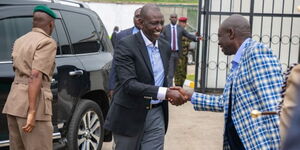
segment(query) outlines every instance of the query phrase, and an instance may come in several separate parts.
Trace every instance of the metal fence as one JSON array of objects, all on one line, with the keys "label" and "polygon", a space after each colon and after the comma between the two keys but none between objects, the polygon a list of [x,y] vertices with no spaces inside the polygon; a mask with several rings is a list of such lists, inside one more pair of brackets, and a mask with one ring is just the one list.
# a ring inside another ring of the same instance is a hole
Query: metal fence
[{"label": "metal fence", "polygon": [[223,89],[225,84],[227,74],[229,73],[229,69],[231,65],[232,56],[225,56],[220,50],[218,44],[218,39],[217,34],[219,26],[225,18],[233,14],[239,14],[245,16],[250,22],[252,30],[252,37],[257,41],[259,41],[269,46],[278,57],[282,65],[283,71],[291,64],[299,61],[300,49],[299,45],[300,23],[300,14],[297,10],[297,8],[300,4],[300,0],[199,0],[198,30],[204,36],[204,40],[198,44],[198,48],[195,79],[196,89],[202,92],[213,91],[218,91]]}]

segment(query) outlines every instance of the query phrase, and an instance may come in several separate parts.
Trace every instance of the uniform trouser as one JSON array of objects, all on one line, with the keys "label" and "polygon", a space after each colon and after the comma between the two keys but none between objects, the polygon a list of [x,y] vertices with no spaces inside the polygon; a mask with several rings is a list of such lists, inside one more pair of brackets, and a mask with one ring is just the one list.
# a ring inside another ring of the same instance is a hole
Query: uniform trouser
[{"label": "uniform trouser", "polygon": [[178,86],[183,86],[184,82],[186,78],[187,72],[187,56],[183,55],[182,54],[179,58],[176,69],[175,74],[175,85]]},{"label": "uniform trouser", "polygon": [[117,134],[113,133],[114,143],[113,149],[116,150],[163,150],[164,144],[165,128],[164,117],[163,113],[162,106],[160,106],[152,109],[148,112],[145,123],[144,130],[142,131],[136,136],[131,137]]},{"label": "uniform trouser", "polygon": [[169,62],[168,78],[168,85],[169,87],[173,85],[173,80],[177,64],[179,58],[179,54],[178,51],[172,51]]},{"label": "uniform trouser", "polygon": [[8,127],[9,131],[10,149],[11,150],[53,150],[52,136],[53,128],[51,121],[37,121],[35,122],[35,126],[31,132],[29,133],[25,133],[22,129],[22,127],[26,125],[27,119],[9,115],[7,115]]}]

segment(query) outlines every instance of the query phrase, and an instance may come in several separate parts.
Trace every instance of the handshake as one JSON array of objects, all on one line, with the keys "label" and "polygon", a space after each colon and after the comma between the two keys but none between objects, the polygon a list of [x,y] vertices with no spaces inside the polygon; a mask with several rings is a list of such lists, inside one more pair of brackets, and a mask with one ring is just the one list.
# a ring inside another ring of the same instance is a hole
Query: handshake
[{"label": "handshake", "polygon": [[171,87],[167,89],[166,97],[169,102],[173,105],[174,105],[178,106],[183,104],[187,102],[191,98],[192,94],[191,92],[188,92],[181,87]]}]

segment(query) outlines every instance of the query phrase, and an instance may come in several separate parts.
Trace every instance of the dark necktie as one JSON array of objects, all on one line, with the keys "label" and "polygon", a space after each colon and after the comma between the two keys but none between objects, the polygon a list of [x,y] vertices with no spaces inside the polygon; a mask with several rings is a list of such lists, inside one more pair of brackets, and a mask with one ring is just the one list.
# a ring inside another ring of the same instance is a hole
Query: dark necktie
[{"label": "dark necktie", "polygon": [[176,39],[175,32],[175,28],[173,25],[172,30],[172,40],[173,38],[172,43],[172,50],[175,51],[176,51]]}]

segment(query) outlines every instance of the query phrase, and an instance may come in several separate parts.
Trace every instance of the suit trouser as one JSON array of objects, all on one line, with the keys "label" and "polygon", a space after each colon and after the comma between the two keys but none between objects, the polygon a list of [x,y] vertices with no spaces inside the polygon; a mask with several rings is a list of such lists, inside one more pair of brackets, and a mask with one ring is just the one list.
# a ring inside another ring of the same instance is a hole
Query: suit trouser
[{"label": "suit trouser", "polygon": [[169,87],[173,85],[173,80],[177,64],[179,57],[179,51],[172,51],[169,62],[168,78],[168,85]]},{"label": "suit trouser", "polygon": [[114,150],[163,150],[164,146],[165,127],[164,118],[162,107],[163,106],[159,106],[159,107],[151,109],[149,111],[146,118],[145,123],[144,130],[142,131],[136,136],[131,137],[117,134],[113,133],[114,142],[115,144],[113,147]]},{"label": "suit trouser", "polygon": [[25,133],[22,129],[22,127],[26,125],[27,119],[9,115],[7,115],[8,127],[9,131],[10,149],[11,150],[53,150],[52,136],[53,130],[52,122],[50,121],[37,121],[35,122],[35,126],[31,132],[29,133]]}]

